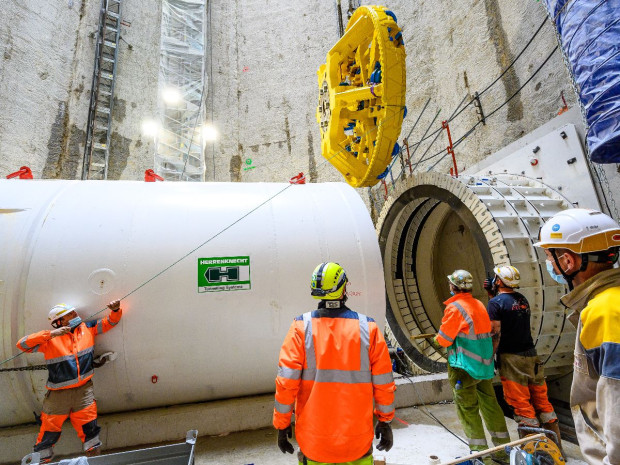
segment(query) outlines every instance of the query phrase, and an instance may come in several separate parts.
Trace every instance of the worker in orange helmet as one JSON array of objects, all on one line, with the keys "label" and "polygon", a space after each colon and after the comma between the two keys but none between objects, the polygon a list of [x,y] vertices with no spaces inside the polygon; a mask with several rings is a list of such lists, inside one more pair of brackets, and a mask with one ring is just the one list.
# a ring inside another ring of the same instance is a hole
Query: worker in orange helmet
[{"label": "worker in orange helmet", "polygon": [[[17,348],[25,352],[41,352],[45,357],[48,370],[47,392],[44,399],[41,417],[41,428],[33,450],[40,453],[41,464],[50,462],[53,457],[53,447],[59,439],[64,421],[69,418],[83,444],[83,448],[87,455],[98,455],[102,444],[99,438],[100,428],[97,424],[97,411],[92,380],[94,364],[94,336],[108,331],[118,324],[122,316],[119,299],[108,304],[111,314],[106,318],[85,322],[81,320],[74,307],[66,304],[58,304],[50,310],[48,317],[54,329],[41,331],[24,337],[17,342]],[[108,360],[102,358],[100,365]]]},{"label": "worker in orange helmet", "polygon": [[318,309],[295,318],[281,347],[277,377],[273,423],[278,430],[278,445],[283,453],[294,453],[293,445],[286,439],[292,437],[291,416],[295,411],[296,421],[296,436],[300,449],[298,455],[299,465],[348,463],[356,465],[369,465],[373,463],[373,411],[378,421],[375,428],[375,438],[380,439],[377,449],[387,451],[392,447],[393,439],[390,423],[394,416],[394,393],[395,389],[389,352],[381,331],[373,319],[353,311],[345,305],[347,277],[343,268],[336,263],[330,262],[318,265],[312,274],[311,295],[320,300]]}]

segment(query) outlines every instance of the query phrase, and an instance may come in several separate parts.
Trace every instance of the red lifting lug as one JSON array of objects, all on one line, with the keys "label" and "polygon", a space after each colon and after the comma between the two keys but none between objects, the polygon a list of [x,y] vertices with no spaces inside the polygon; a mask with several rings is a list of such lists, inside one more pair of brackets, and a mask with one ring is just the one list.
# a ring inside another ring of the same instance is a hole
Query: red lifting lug
[{"label": "red lifting lug", "polygon": [[295,176],[290,178],[290,181],[289,179],[290,184],[304,184],[306,183],[305,176],[303,172],[300,172],[299,174]]},{"label": "red lifting lug", "polygon": [[147,169],[145,172],[144,182],[149,182],[164,181],[164,178],[163,178],[155,173],[153,169]]},{"label": "red lifting lug", "polygon": [[10,179],[18,177],[20,179],[33,179],[33,177],[31,169],[27,166],[22,166],[19,170],[6,176],[6,179]]}]

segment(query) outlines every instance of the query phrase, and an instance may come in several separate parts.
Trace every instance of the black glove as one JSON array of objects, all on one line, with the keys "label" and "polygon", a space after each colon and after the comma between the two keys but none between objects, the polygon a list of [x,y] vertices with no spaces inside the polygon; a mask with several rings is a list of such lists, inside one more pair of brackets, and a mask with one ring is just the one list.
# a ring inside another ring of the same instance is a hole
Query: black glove
[{"label": "black glove", "polygon": [[287,453],[293,454],[294,448],[292,444],[288,441],[287,437],[292,439],[292,427],[290,424],[287,428],[278,430],[278,446],[283,453]]},{"label": "black glove", "polygon": [[375,428],[375,435],[376,439],[380,439],[377,449],[381,451],[388,451],[392,448],[393,444],[393,434],[389,423],[379,421]]}]

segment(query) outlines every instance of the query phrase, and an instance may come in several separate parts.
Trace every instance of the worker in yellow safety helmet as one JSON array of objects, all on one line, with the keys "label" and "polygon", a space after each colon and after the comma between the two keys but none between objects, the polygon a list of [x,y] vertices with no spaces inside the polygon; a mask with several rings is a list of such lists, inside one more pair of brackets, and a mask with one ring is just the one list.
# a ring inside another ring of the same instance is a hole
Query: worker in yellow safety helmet
[{"label": "worker in yellow safety helmet", "polygon": [[350,309],[345,305],[348,279],[344,270],[338,263],[328,262],[317,266],[312,275],[311,284],[311,295],[319,301],[317,309],[295,318],[286,336],[280,352],[273,417],[273,423],[278,432],[278,446],[283,453],[294,453],[293,445],[286,439],[292,437],[291,417],[295,411],[296,437],[299,445],[298,460],[301,465],[332,464],[369,465],[373,464],[373,412],[378,421],[374,430],[379,450],[389,450],[394,444],[390,424],[394,416],[394,393],[395,389],[389,352],[381,331],[373,319]]},{"label": "worker in yellow safety helmet", "polygon": [[580,448],[587,461],[592,464],[620,464],[620,458],[620,323],[620,270],[613,265],[617,262],[620,248],[620,226],[609,216],[598,211],[583,209],[570,209],[561,212],[550,218],[540,230],[539,241],[534,245],[544,249],[549,273],[558,283],[568,285],[570,292],[561,298],[562,303],[573,311],[569,318],[577,328],[575,348],[574,369],[570,403]]}]

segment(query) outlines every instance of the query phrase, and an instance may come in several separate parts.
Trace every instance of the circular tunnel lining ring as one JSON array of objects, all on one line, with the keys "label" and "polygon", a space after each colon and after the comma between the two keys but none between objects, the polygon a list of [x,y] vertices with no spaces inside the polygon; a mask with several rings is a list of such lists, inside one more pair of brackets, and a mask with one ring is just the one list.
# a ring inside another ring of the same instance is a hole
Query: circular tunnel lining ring
[{"label": "circular tunnel lining ring", "polygon": [[537,181],[519,176],[503,176],[499,179],[454,178],[436,173],[418,173],[401,183],[383,208],[377,226],[384,267],[387,295],[387,322],[397,343],[417,367],[429,372],[446,371],[445,355],[438,352],[424,339],[411,340],[411,336],[437,331],[443,314],[443,300],[449,298],[446,276],[455,269],[464,268],[473,273],[475,282],[474,297],[487,301],[481,283],[494,266],[513,264],[522,271],[522,293],[529,299],[532,309],[532,332],[539,354],[553,366],[562,369],[572,364],[572,345],[574,334],[564,326],[565,315],[558,298],[565,290],[549,279],[540,264],[545,255],[533,248],[532,240],[543,222],[557,212],[571,206],[566,199]]}]

